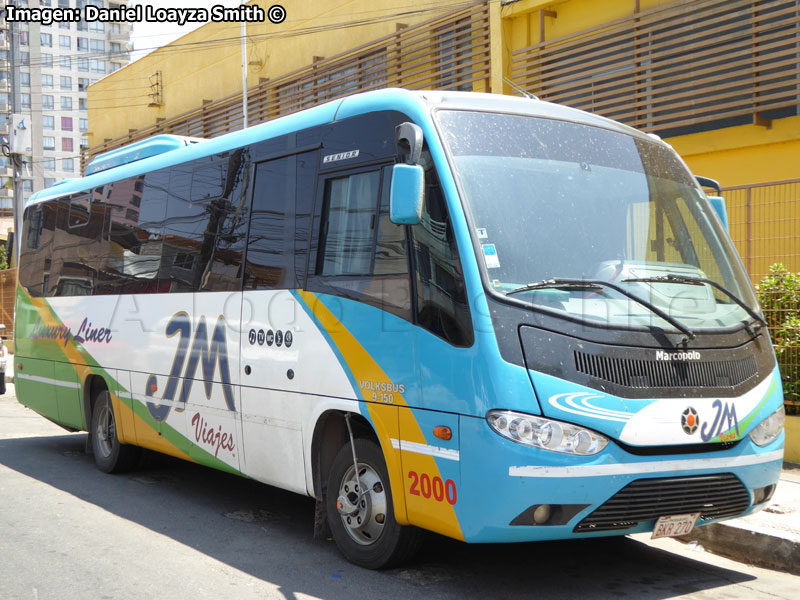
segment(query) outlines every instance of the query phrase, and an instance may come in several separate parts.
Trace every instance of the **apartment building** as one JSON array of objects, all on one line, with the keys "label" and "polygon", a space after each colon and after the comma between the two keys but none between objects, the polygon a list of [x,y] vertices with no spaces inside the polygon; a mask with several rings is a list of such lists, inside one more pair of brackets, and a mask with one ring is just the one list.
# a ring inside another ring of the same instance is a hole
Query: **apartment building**
[{"label": "apartment building", "polygon": [[[87,86],[129,63],[131,25],[127,23],[77,22],[56,22],[48,26],[37,23],[7,23],[4,17],[0,21],[0,135],[8,137],[11,112],[30,115],[31,153],[23,156],[22,176],[19,182],[24,198],[63,179],[80,176],[80,148],[88,146]],[[13,187],[11,162],[7,156],[0,156],[0,237],[13,225],[12,209]],[[122,0],[16,0],[16,6],[82,8],[89,4],[101,7],[113,7],[127,2]]]}]

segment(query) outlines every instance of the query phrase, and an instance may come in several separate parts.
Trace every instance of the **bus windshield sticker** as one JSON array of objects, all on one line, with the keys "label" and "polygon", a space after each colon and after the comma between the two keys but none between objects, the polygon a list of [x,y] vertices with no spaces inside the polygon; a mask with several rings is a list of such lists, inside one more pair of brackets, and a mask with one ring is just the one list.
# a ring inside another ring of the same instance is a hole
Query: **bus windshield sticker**
[{"label": "bus windshield sticker", "polygon": [[488,234],[486,229],[484,228],[477,228],[477,233],[478,239],[483,240],[488,239]]},{"label": "bus windshield sticker", "polygon": [[360,151],[357,149],[353,150],[324,156],[323,163],[329,163],[349,159],[358,157]]},{"label": "bus windshield sticker", "polygon": [[496,249],[495,244],[483,244],[482,247],[485,261],[487,268],[499,268],[500,264]]}]

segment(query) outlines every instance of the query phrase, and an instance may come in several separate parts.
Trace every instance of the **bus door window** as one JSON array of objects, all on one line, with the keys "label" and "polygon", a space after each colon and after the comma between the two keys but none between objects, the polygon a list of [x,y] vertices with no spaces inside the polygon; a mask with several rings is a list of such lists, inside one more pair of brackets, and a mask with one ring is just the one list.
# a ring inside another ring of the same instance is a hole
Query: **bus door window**
[{"label": "bus door window", "polygon": [[296,156],[297,164],[295,206],[295,272],[297,287],[302,290],[306,287],[307,271],[313,214],[314,199],[316,187],[316,178],[318,158],[318,151],[301,153]]},{"label": "bus door window", "polygon": [[296,287],[294,253],[294,222],[292,205],[295,191],[294,176],[296,156],[289,156],[257,164],[255,179],[246,259],[244,289],[291,289]]},{"label": "bus door window", "polygon": [[411,228],[415,269],[417,303],[417,322],[422,327],[456,346],[470,346],[473,341],[472,324],[467,300],[463,274],[454,233],[436,171],[429,152],[425,149],[422,154],[421,164],[425,170],[425,197],[421,222]]},{"label": "bus door window", "polygon": [[375,216],[380,180],[380,170],[375,170],[326,180],[325,185],[321,242],[317,265],[317,273],[323,276],[352,275],[367,275],[371,273],[375,232]]}]

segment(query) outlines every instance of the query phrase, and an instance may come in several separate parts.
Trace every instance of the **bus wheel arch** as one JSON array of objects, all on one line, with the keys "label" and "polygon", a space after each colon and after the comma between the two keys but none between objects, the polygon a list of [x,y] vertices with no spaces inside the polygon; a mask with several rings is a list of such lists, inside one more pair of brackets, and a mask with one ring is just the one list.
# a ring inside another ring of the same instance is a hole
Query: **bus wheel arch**
[{"label": "bus wheel arch", "polygon": [[[349,438],[343,410],[329,410],[320,415],[317,421],[313,435],[311,448],[312,464],[313,493],[315,498],[322,500],[326,491],[327,477],[334,460],[341,447],[349,442]],[[356,413],[350,413],[354,438],[372,439],[376,444],[380,445],[377,435],[368,421],[362,416]]]},{"label": "bus wheel arch", "polygon": [[86,380],[83,387],[84,393],[84,403],[88,433],[87,448],[91,450],[97,467],[102,471],[108,473],[121,473],[131,470],[137,465],[141,452],[139,447],[120,443],[117,433],[117,416],[114,411],[113,405],[108,387],[104,379],[98,375],[90,375]]}]

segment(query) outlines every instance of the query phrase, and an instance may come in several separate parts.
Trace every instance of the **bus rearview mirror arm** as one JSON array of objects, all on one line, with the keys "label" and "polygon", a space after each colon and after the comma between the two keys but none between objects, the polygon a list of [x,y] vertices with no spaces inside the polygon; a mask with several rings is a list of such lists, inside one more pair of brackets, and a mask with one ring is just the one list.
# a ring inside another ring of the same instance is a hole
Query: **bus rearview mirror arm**
[{"label": "bus rearview mirror arm", "polygon": [[419,164],[424,139],[421,128],[413,123],[405,122],[395,127],[395,141],[400,159],[406,164],[397,164],[393,166],[390,190],[390,219],[394,224],[411,225],[418,224],[421,220],[424,197],[424,170]]},{"label": "bus rearview mirror arm", "polygon": [[401,161],[409,165],[417,165],[419,162],[423,145],[423,134],[422,129],[417,125],[409,122],[405,122],[395,126],[395,142]]}]

